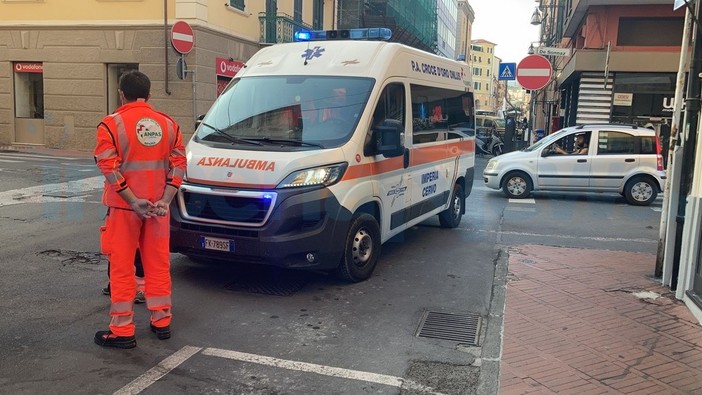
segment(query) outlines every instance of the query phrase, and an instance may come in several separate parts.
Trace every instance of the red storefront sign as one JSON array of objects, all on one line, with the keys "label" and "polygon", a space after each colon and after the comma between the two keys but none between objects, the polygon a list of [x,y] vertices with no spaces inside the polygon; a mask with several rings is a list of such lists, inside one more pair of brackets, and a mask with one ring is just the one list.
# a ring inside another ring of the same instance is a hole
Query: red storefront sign
[{"label": "red storefront sign", "polygon": [[14,71],[18,73],[43,73],[43,63],[39,62],[18,62],[14,64]]},{"label": "red storefront sign", "polygon": [[228,58],[216,58],[216,75],[221,76],[233,78],[243,67],[245,63],[226,59]]}]

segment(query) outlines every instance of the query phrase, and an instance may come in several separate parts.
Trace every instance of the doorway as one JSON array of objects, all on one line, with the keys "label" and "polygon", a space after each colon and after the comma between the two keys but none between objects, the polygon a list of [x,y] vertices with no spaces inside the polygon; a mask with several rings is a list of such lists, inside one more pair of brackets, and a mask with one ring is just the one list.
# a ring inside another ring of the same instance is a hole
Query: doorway
[{"label": "doorway", "polygon": [[121,106],[118,90],[119,86],[119,77],[125,72],[131,70],[138,70],[138,64],[107,64],[107,76],[106,80],[107,84],[106,88],[107,104],[107,110],[106,114],[111,114],[118,108]]}]

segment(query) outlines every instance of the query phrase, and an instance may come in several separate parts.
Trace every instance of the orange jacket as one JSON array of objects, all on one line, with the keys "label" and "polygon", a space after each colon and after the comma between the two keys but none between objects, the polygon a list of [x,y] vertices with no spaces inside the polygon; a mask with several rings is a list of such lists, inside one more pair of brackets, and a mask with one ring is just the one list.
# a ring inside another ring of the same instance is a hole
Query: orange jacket
[{"label": "orange jacket", "polygon": [[97,127],[97,142],[94,152],[95,159],[98,167],[105,176],[105,186],[103,196],[103,202],[106,206],[130,209],[129,204],[117,193],[129,187],[138,198],[143,198],[154,202],[161,198],[167,184],[179,188],[184,176],[186,164],[185,150],[178,124],[167,115],[156,111],[144,101],[137,101],[123,105],[112,114],[105,117]]}]

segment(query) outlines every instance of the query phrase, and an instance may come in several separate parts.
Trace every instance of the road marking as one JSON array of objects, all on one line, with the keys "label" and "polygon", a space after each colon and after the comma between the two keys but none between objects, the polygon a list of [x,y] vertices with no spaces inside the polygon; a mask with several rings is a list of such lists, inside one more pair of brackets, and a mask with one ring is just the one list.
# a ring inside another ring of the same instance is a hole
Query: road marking
[{"label": "road marking", "polygon": [[60,159],[65,160],[69,160],[74,161],[72,160],[90,159],[90,157],[83,158],[71,157],[52,156],[44,155],[33,154],[13,153],[2,153],[0,156],[4,158],[6,157],[24,159],[52,159],[56,160]]},{"label": "road marking", "polygon": [[[84,200],[84,196],[80,196],[96,190],[102,189],[104,185],[104,175],[59,183],[42,185],[0,192],[0,207],[5,206],[24,203],[39,203],[59,201],[80,201]],[[70,199],[56,198],[57,195],[70,195],[74,197]]]},{"label": "road marking", "polygon": [[511,198],[507,200],[510,202],[508,203],[527,204],[535,204],[535,199],[531,198],[527,198],[517,199]]},{"label": "road marking", "polygon": [[183,348],[166,358],[157,365],[128,384],[120,389],[114,392],[114,395],[137,394],[144,390],[157,381],[191,357],[200,351],[203,348],[191,346],[184,346]]},{"label": "road marking", "polygon": [[24,161],[14,160],[4,159],[0,159],[0,162],[11,163],[20,163]]},{"label": "road marking", "polygon": [[292,370],[314,373],[327,376],[344,378],[392,386],[407,390],[439,395],[439,393],[427,386],[399,377],[360,371],[328,366],[288,360],[228,350],[213,348],[207,348],[202,351],[202,354],[212,356],[253,363]]}]

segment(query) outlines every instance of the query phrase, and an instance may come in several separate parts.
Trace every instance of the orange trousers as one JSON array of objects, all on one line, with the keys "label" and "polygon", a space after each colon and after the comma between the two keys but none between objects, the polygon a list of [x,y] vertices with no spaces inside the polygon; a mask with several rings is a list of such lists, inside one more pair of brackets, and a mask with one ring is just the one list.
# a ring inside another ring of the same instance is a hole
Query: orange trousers
[{"label": "orange trousers", "polygon": [[101,247],[103,254],[107,255],[110,265],[111,307],[110,311],[111,321],[109,328],[116,336],[132,336],[136,333],[133,317],[133,304],[136,291],[134,256],[136,249],[140,249],[144,272],[146,304],[151,313],[151,323],[158,328],[170,325],[171,317],[171,286],[169,240],[170,236],[169,215],[153,218],[141,219],[134,211],[110,207],[104,225],[101,229]]}]

